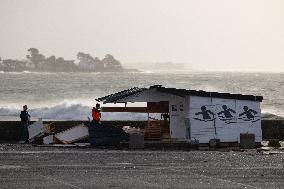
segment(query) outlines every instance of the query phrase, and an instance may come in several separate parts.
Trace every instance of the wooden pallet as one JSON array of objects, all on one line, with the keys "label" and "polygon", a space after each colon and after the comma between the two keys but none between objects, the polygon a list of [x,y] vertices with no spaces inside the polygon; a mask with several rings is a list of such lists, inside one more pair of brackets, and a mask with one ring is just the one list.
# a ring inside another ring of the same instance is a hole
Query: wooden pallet
[{"label": "wooden pallet", "polygon": [[145,128],[145,139],[148,140],[157,140],[161,141],[162,140],[167,140],[167,142],[170,138],[170,133],[169,135],[170,130],[169,129],[169,125],[162,121],[149,121],[147,126]]},{"label": "wooden pallet", "polygon": [[150,121],[152,122],[149,122],[147,126],[145,128],[145,138],[151,140],[160,140],[161,136],[161,127],[159,123],[160,122],[154,121]]},{"label": "wooden pallet", "polygon": [[150,128],[146,128],[145,131],[145,138],[151,140],[160,140],[161,138],[161,131],[158,127],[158,129],[154,128],[156,129]]}]

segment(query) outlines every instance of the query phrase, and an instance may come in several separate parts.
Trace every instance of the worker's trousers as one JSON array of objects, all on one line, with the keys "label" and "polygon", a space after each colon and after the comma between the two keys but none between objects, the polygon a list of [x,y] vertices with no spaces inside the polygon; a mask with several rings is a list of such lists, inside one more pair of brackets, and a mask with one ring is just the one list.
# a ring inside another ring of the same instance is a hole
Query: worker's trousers
[{"label": "worker's trousers", "polygon": [[28,143],[29,142],[28,138],[29,139],[28,127],[28,123],[21,123],[22,136],[21,137],[24,142],[25,140],[25,143]]}]

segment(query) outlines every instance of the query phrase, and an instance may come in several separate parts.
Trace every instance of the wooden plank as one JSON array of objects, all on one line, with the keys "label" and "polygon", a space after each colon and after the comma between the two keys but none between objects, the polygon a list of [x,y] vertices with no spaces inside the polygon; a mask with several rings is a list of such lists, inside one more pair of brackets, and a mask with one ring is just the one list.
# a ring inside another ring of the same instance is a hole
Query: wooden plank
[{"label": "wooden plank", "polygon": [[102,107],[102,112],[132,112],[145,113],[149,112],[147,110],[147,107]]},{"label": "wooden plank", "polygon": [[165,113],[167,110],[159,108],[155,108],[151,109],[153,108],[141,107],[102,107],[102,112],[128,112],[145,113]]}]

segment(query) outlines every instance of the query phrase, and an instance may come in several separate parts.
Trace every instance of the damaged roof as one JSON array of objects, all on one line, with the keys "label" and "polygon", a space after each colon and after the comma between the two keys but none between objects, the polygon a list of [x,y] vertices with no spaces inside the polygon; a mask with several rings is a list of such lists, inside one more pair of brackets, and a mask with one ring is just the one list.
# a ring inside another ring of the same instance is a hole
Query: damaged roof
[{"label": "damaged roof", "polygon": [[253,101],[257,101],[262,102],[263,98],[262,96],[245,95],[241,94],[222,93],[216,92],[208,92],[201,90],[191,90],[172,88],[167,88],[160,86],[153,86],[149,88],[156,88],[158,92],[168,93],[179,96],[183,96],[181,97],[188,95],[192,96],[209,97],[219,98],[228,99],[246,100]]},{"label": "damaged roof", "polygon": [[115,103],[119,100],[132,95],[135,94],[139,93],[146,90],[155,90],[162,93],[166,93],[183,97],[188,95],[192,96],[209,97],[217,98],[230,99],[242,100],[255,101],[262,102],[263,98],[262,96],[245,95],[241,94],[222,93],[216,92],[208,92],[201,90],[189,90],[185,89],[169,88],[164,87],[161,85],[154,85],[148,88],[140,88],[136,87],[122,91],[103,97],[96,99],[97,101],[105,103]]},{"label": "damaged roof", "polygon": [[107,95],[107,96],[96,99],[96,101],[106,103],[114,103],[119,100],[124,98],[135,94],[141,92],[145,90],[147,90],[147,88],[142,88],[134,87],[132,88],[118,92],[113,94]]}]

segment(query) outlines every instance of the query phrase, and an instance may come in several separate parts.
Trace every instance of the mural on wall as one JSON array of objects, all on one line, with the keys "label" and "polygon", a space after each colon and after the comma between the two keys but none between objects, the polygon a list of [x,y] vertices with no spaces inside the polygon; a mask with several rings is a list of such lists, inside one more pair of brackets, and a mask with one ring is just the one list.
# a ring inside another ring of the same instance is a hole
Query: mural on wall
[{"label": "mural on wall", "polygon": [[239,141],[240,133],[255,133],[256,141],[258,142],[262,140],[261,122],[261,111],[259,102],[253,101],[230,99],[213,98],[207,97],[203,97],[191,96],[189,105],[190,119],[190,135],[191,139],[195,139],[202,143],[206,143],[213,138],[217,138],[225,142],[230,142]]},{"label": "mural on wall", "polygon": [[[227,124],[236,123],[236,119],[235,117],[236,111],[232,109],[227,107],[227,105],[222,105],[222,110],[216,113],[219,119]],[[209,111],[205,105],[203,105],[200,112],[195,113],[196,116],[198,116],[198,117],[194,117],[195,120],[207,122],[209,121],[213,121],[216,119],[215,114],[215,113],[210,110]],[[202,115],[201,117],[197,115]],[[216,111],[218,111],[217,109]]]},{"label": "mural on wall", "polygon": [[248,106],[244,106],[243,108],[243,112],[239,114],[239,118],[238,119],[245,121],[251,122],[255,122],[260,121],[260,116],[258,116],[258,112],[252,109],[249,109]]},{"label": "mural on wall", "polygon": [[201,112],[198,112],[194,114],[197,115],[202,115],[202,118],[196,117],[193,119],[206,122],[210,121],[214,121],[216,118],[215,119],[215,115],[211,110],[207,110],[206,106],[202,106],[201,108]]},{"label": "mural on wall", "polygon": [[232,109],[227,107],[227,105],[222,105],[222,108],[223,110],[217,113],[219,120],[223,121],[224,123],[229,124],[235,123],[237,122],[235,117],[236,113],[236,111]]},{"label": "mural on wall", "polygon": [[216,125],[215,119],[216,120],[215,114],[212,111],[207,109],[207,107],[203,105],[201,108],[201,111],[195,113],[195,115],[194,119],[199,121],[206,122],[211,122],[213,123],[214,133],[217,134]]},{"label": "mural on wall", "polygon": [[[216,113],[220,121],[222,121],[227,124],[237,123],[236,117],[236,111],[232,109],[227,107],[227,105],[222,105],[222,108],[223,110]],[[243,108],[243,112],[238,115],[238,119],[241,120],[251,122],[256,122],[260,120],[260,117],[258,116],[258,112],[252,109],[248,108],[248,106],[244,106]],[[216,119],[215,114],[211,110],[207,110],[206,106],[203,105],[200,112],[194,113],[199,117],[194,117],[195,120],[207,122],[209,121],[213,121]],[[202,115],[201,118],[197,115]]]}]

